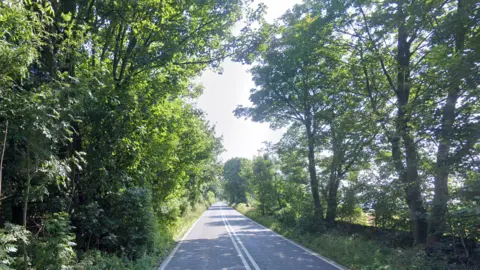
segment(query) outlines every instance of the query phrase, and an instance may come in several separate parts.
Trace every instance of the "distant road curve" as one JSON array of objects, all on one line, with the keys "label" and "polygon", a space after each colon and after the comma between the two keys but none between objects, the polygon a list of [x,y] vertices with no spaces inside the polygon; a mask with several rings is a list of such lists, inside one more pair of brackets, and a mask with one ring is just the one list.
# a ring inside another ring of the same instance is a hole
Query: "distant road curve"
[{"label": "distant road curve", "polygon": [[193,270],[202,269],[245,269],[249,270],[270,269],[284,270],[289,269],[301,270],[306,269],[336,270],[345,268],[301,246],[246,217],[224,203],[216,203],[205,212],[190,229],[165,261],[160,266],[159,270],[173,269],[189,269]]}]

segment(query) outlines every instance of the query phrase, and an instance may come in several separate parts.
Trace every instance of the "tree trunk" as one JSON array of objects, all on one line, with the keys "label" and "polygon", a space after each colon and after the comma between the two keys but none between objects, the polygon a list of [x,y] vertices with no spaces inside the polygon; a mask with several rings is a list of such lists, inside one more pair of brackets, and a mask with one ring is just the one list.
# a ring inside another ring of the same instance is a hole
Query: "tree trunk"
[{"label": "tree trunk", "polygon": [[327,207],[326,220],[329,226],[334,227],[337,211],[337,204],[338,206],[337,198],[338,190],[340,181],[338,181],[337,176],[335,172],[331,172],[330,174],[329,185],[327,203]]},{"label": "tree trunk", "polygon": [[456,89],[448,94],[442,117],[442,126],[438,148],[434,184],[434,196],[432,209],[429,220],[428,239],[427,243],[430,245],[437,243],[445,230],[445,216],[447,212],[447,203],[449,199],[448,180],[450,170],[449,155],[451,144],[451,138],[453,131],[453,123],[455,119],[455,105],[458,98],[458,93]]},{"label": "tree trunk", "polygon": [[403,138],[406,151],[406,158],[407,168],[404,180],[405,185],[406,199],[410,212],[412,221],[414,237],[414,244],[422,243],[426,241],[428,223],[427,220],[427,212],[424,206],[421,193],[421,189],[418,177],[418,155],[416,147],[411,136],[407,130],[404,134]]},{"label": "tree trunk", "polygon": [[[339,149],[335,135],[333,135],[332,144],[333,155],[332,160],[330,166],[330,171],[328,187],[327,203],[327,207],[326,220],[329,226],[332,227],[334,226],[337,210],[337,197],[339,185],[340,184],[339,177],[339,172],[338,174],[340,164],[339,163]],[[332,125],[331,129],[333,134],[334,129]]]},{"label": "tree trunk", "polygon": [[[461,74],[456,74],[454,81],[455,83],[453,88],[450,88],[443,110],[441,125],[440,137],[437,154],[437,158],[435,171],[434,188],[434,196],[432,209],[429,221],[428,238],[427,244],[432,247],[438,242],[446,229],[445,227],[446,223],[445,218],[447,211],[447,203],[449,199],[448,180],[450,169],[450,162],[449,155],[453,133],[453,126],[455,119],[455,109],[460,90],[461,78]],[[455,52],[460,58],[463,52],[466,33],[464,22],[464,18],[466,15],[464,0],[458,0],[457,5],[457,18],[455,32]]]},{"label": "tree trunk", "polygon": [[[397,62],[398,66],[397,75],[397,86],[395,90],[397,101],[397,108],[396,131],[392,141],[392,155],[397,172],[401,181],[405,185],[406,201],[409,207],[411,217],[414,240],[414,244],[425,242],[427,231],[427,213],[423,203],[418,175],[418,153],[409,124],[409,112],[407,111],[409,106],[410,84],[410,59],[411,55],[410,48],[412,40],[408,41],[405,23],[406,18],[401,3],[399,3],[398,8],[399,23],[397,45]],[[402,139],[405,152],[405,167],[401,159],[400,139]]]},{"label": "tree trunk", "polygon": [[274,178],[274,185],[276,196],[277,202],[280,210],[283,206],[283,205],[281,201],[280,192],[278,190],[277,183],[277,179],[276,174],[275,172],[273,176]]},{"label": "tree trunk", "polygon": [[3,141],[1,154],[0,161],[0,204],[1,206],[2,192],[2,187],[3,165],[4,155],[6,147],[6,144],[8,132],[8,121],[7,119],[4,135],[4,139]]},{"label": "tree trunk", "polygon": [[[27,219],[28,205],[30,186],[31,179],[30,170],[30,156],[28,141],[27,143],[27,154],[26,152],[27,158],[27,176],[25,189],[24,193],[23,204],[23,226],[26,231],[27,229]],[[27,246],[26,242],[23,242],[23,247],[24,265],[24,269],[27,270],[28,268],[28,259]]]},{"label": "tree trunk", "polygon": [[315,160],[314,147],[315,143],[314,140],[314,136],[311,125],[310,121],[307,121],[306,126],[307,131],[308,149],[308,166],[310,178],[311,189],[314,205],[314,211],[315,217],[319,220],[323,220],[323,209],[320,201],[319,192],[318,182],[315,165]]}]

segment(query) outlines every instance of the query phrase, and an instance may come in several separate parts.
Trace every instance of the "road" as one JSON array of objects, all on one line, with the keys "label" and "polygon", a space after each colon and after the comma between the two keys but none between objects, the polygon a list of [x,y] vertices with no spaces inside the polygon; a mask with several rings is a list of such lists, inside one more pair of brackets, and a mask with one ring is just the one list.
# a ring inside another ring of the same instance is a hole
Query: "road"
[{"label": "road", "polygon": [[202,215],[187,233],[167,259],[160,266],[159,270],[170,269],[245,269],[249,270],[270,269],[294,269],[298,270],[307,269],[338,270],[342,267],[314,253],[262,226],[223,203],[216,203],[206,211]]}]

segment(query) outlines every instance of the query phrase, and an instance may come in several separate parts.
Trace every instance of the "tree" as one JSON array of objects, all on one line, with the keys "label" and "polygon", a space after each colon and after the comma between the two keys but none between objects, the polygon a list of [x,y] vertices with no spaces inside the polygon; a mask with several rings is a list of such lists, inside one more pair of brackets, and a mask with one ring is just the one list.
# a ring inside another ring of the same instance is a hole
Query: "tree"
[{"label": "tree", "polygon": [[230,202],[235,203],[247,203],[248,180],[244,175],[247,169],[250,165],[249,160],[242,158],[232,158],[225,162],[223,169],[223,176],[225,183],[225,192]]},{"label": "tree", "polygon": [[[158,226],[168,227],[184,212],[183,205],[196,206],[212,199],[212,191],[220,192],[218,185],[220,175],[217,157],[222,148],[220,139],[202,113],[189,103],[201,94],[201,88],[191,80],[208,67],[216,69],[224,58],[238,52],[247,54],[251,46],[246,36],[234,37],[230,29],[246,14],[245,21],[253,22],[261,13],[253,14],[245,1],[193,1],[169,3],[148,0],[92,1],[8,1],[0,2],[0,125],[2,132],[1,184],[0,229],[9,223],[20,224],[30,232],[25,234],[23,251],[13,255],[12,263],[26,265],[72,264],[70,247],[60,250],[71,241],[71,232],[75,233],[76,250],[98,249],[134,259],[153,250],[151,242]],[[35,247],[55,246],[59,238],[58,252],[36,252]],[[169,239],[167,228],[162,228],[163,239]],[[64,251],[70,254],[65,260],[57,257]],[[62,228],[49,229],[50,224],[56,224]],[[3,133],[8,122],[8,137]],[[143,212],[134,209],[144,204]],[[139,227],[141,232],[131,229]]]},{"label": "tree", "polygon": [[[433,53],[428,64],[434,75],[446,74],[446,81],[432,83],[440,89],[439,96],[443,98],[446,93],[446,98],[442,107],[438,108],[441,112],[440,127],[437,137],[438,145],[435,164],[434,196],[432,209],[429,219],[429,239],[427,243],[431,244],[438,243],[441,236],[447,231],[446,224],[447,206],[449,198],[448,178],[455,165],[460,163],[465,157],[473,153],[474,146],[479,140],[480,126],[471,113],[476,110],[475,106],[469,98],[475,96],[479,97],[478,87],[475,87],[475,73],[474,62],[479,59],[478,52],[475,47],[474,43],[478,43],[478,38],[474,37],[475,22],[469,19],[475,16],[473,12],[473,1],[458,0],[456,4],[456,11],[441,24],[438,36],[441,41],[433,49]],[[450,45],[454,52],[445,48]],[[442,58],[449,60],[439,60]]]},{"label": "tree", "polygon": [[[327,48],[331,31],[328,27],[318,29],[311,26],[313,19],[309,15],[305,18],[298,18],[293,14],[284,18],[285,27],[279,27],[277,32],[272,34],[266,45],[266,50],[262,55],[261,62],[252,69],[253,78],[257,88],[251,90],[250,101],[254,103],[252,107],[239,107],[234,111],[237,117],[251,117],[253,121],[268,122],[275,128],[286,126],[295,123],[303,125],[308,147],[308,167],[310,178],[310,183],[316,216],[319,220],[323,219],[323,208],[318,191],[319,186],[317,174],[315,154],[316,134],[321,128],[322,115],[325,111],[325,96],[322,92],[330,83],[328,75],[330,67],[336,64],[337,58]],[[308,36],[312,38],[300,38]]]},{"label": "tree", "polygon": [[[458,18],[453,21],[462,21],[458,15],[453,15],[457,1],[432,1],[425,5],[417,2],[389,1],[383,3],[365,2],[352,2],[344,8],[352,8],[339,22],[337,31],[350,35],[354,44],[346,44],[360,61],[359,67],[363,69],[365,84],[372,108],[383,123],[382,128],[391,145],[392,160],[400,182],[404,184],[405,198],[410,210],[413,230],[416,244],[426,240],[428,214],[422,189],[425,179],[423,175],[431,173],[420,165],[423,158],[434,161],[427,153],[431,151],[437,151],[435,179],[435,204],[430,221],[430,227],[437,227],[436,222],[442,224],[448,198],[448,188],[446,182],[451,166],[445,163],[446,153],[451,151],[449,145],[454,141],[459,141],[459,146],[453,153],[471,152],[477,139],[474,135],[465,141],[461,134],[470,134],[479,127],[463,122],[455,127],[459,132],[453,137],[452,129],[454,122],[456,95],[454,90],[459,84],[455,74],[460,70],[458,66],[449,70],[436,54],[444,48],[441,44],[449,43],[458,51],[454,40],[474,28],[474,23],[466,23],[468,16],[476,16],[472,13],[460,11],[460,17],[465,16],[460,28],[455,27],[454,34],[450,34],[446,31],[443,23],[451,24],[449,18]],[[395,99],[396,116],[392,118],[388,104],[391,97]],[[463,63],[465,78],[470,76],[472,69],[468,62]],[[465,96],[471,96],[472,91],[465,87]],[[470,107],[473,100],[464,102],[464,107]],[[443,117],[436,117],[437,111],[442,111]],[[451,165],[460,161],[449,158]],[[473,120],[466,111],[464,117]],[[471,54],[470,61],[475,58],[475,54]]]},{"label": "tree", "polygon": [[[415,244],[428,241],[437,243],[448,227],[449,205],[457,207],[459,199],[450,200],[449,190],[458,190],[455,185],[466,186],[478,163],[479,122],[478,87],[478,13],[474,2],[464,0],[413,2],[392,0],[380,2],[370,1],[306,1],[284,14],[276,24],[263,26],[258,33],[266,39],[258,52],[258,64],[251,70],[257,87],[251,90],[251,107],[237,107],[235,115],[249,117],[255,121],[270,123],[273,128],[288,127],[287,132],[277,146],[282,170],[287,179],[302,181],[306,166],[308,170],[316,215],[324,217],[322,203],[326,203],[326,218],[330,224],[334,222],[339,201],[347,195],[338,192],[349,192],[349,182],[344,180],[348,174],[375,174],[379,180],[361,183],[369,190],[362,199],[367,208],[377,209],[376,215],[385,227],[399,221],[398,228],[412,230]],[[404,190],[401,198],[398,190]],[[341,180],[347,185],[342,187]]]},{"label": "tree", "polygon": [[251,177],[250,182],[257,199],[259,203],[260,208],[263,214],[271,213],[276,203],[280,202],[279,201],[277,196],[280,191],[276,185],[275,173],[272,162],[267,155],[254,157],[252,163],[252,171],[250,177]]}]

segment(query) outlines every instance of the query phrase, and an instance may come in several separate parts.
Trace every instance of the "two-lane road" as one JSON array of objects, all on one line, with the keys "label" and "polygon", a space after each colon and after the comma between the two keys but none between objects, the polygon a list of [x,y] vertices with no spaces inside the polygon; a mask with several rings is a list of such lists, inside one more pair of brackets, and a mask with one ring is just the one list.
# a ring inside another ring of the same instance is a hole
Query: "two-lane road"
[{"label": "two-lane road", "polygon": [[201,216],[170,255],[159,268],[160,270],[169,269],[245,269],[249,270],[270,269],[312,269],[333,270],[344,269],[338,265],[312,252],[260,225],[223,203],[216,203]]}]

